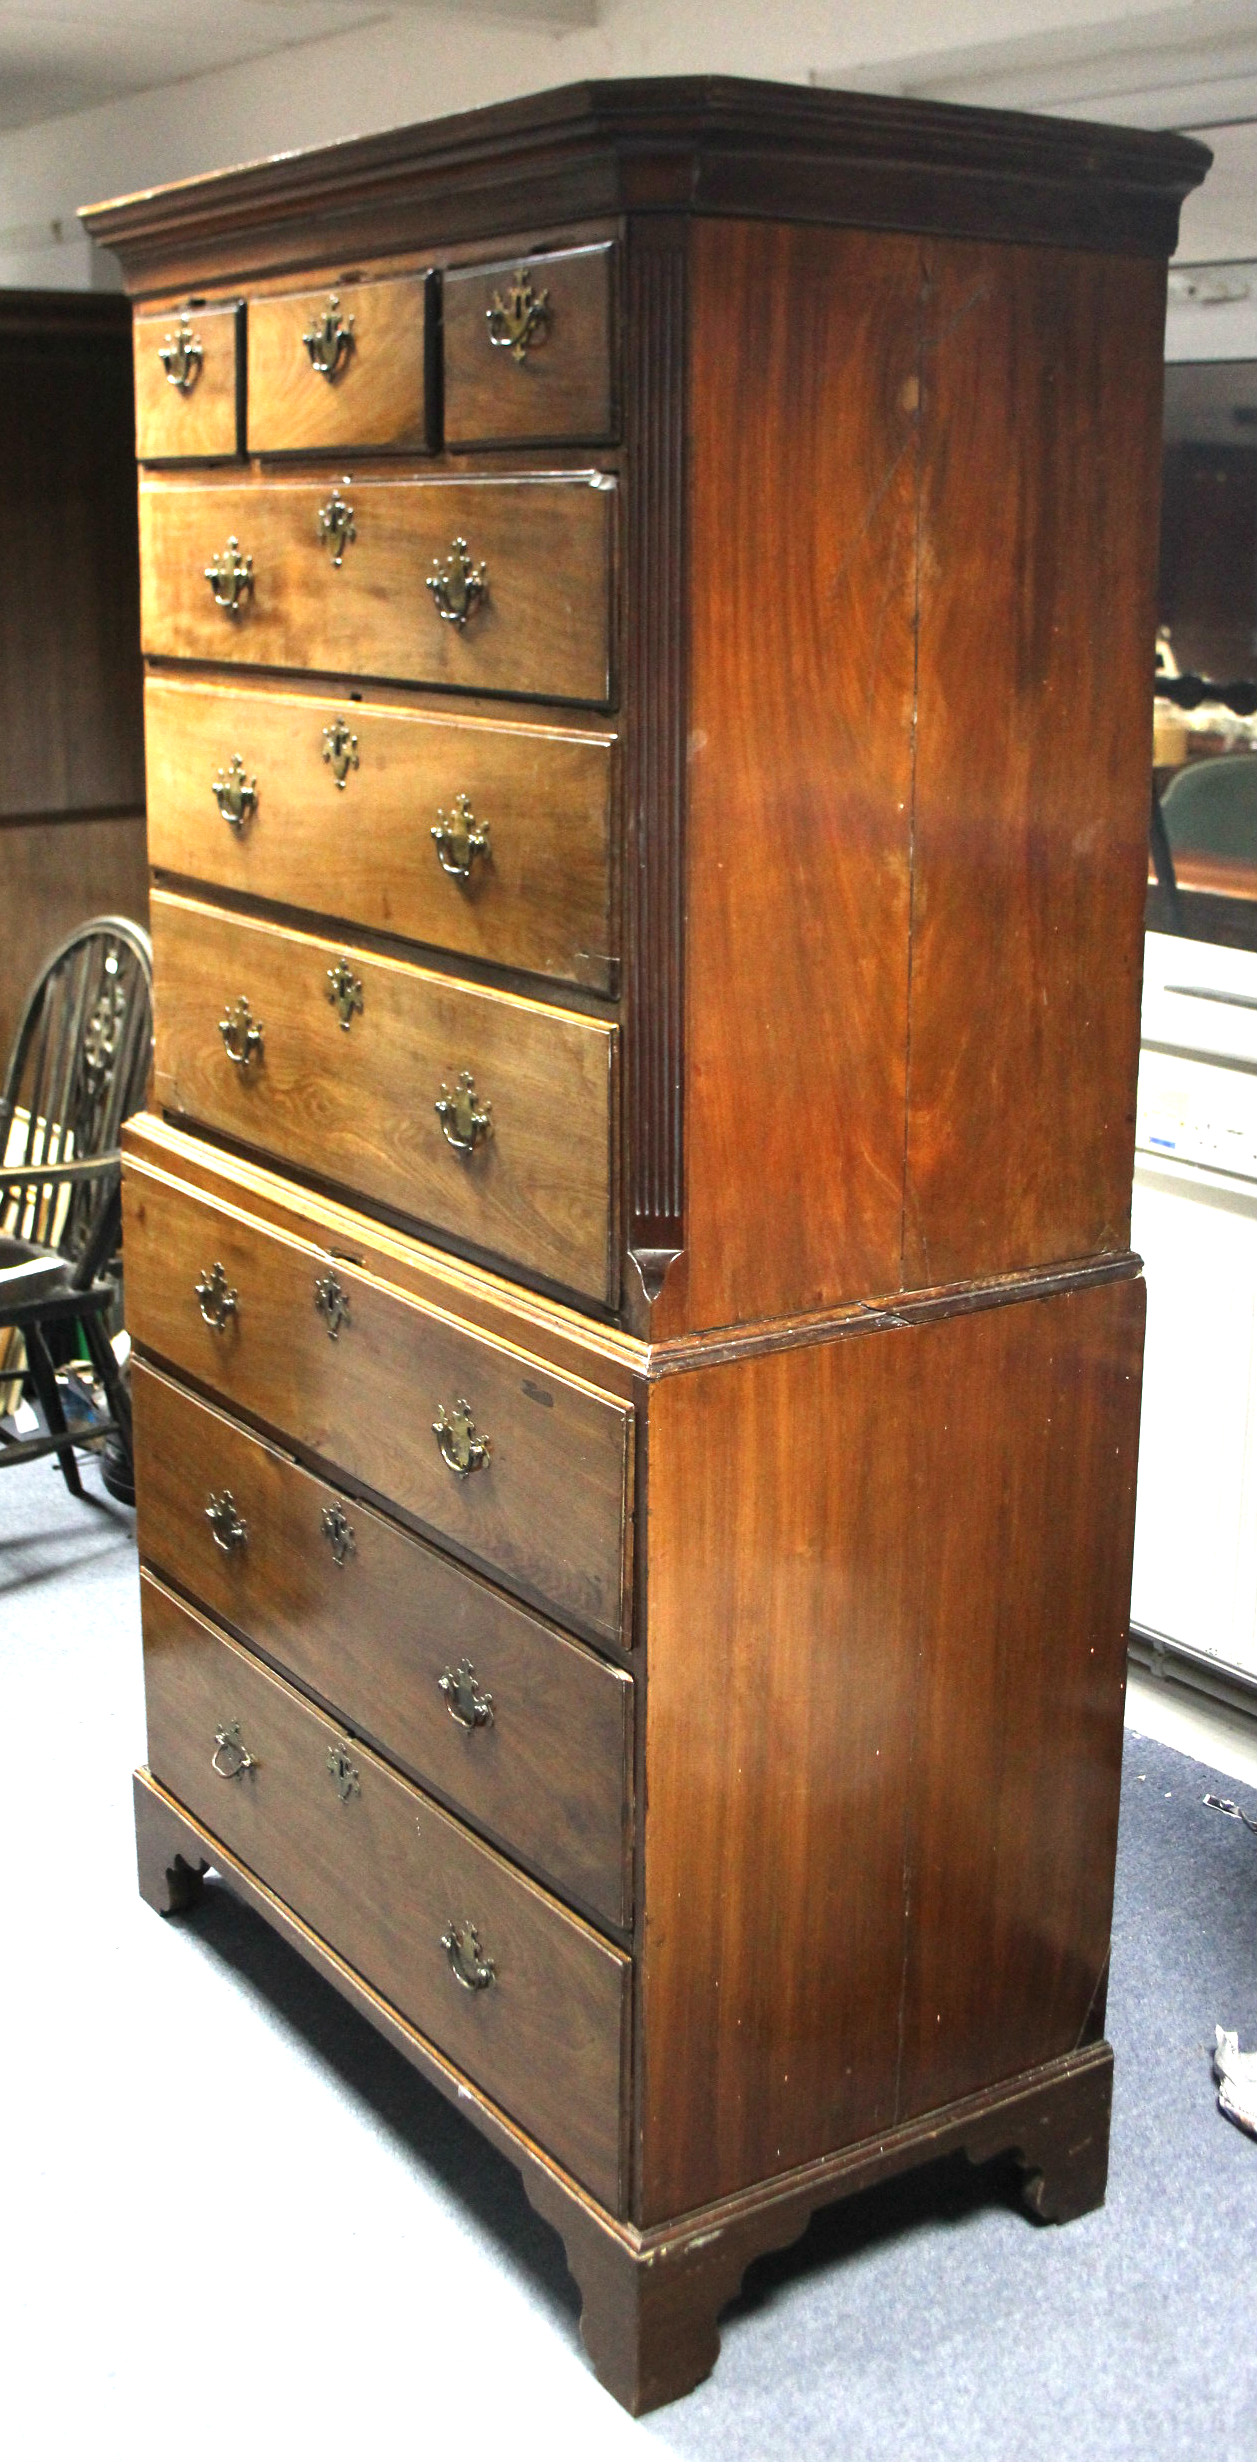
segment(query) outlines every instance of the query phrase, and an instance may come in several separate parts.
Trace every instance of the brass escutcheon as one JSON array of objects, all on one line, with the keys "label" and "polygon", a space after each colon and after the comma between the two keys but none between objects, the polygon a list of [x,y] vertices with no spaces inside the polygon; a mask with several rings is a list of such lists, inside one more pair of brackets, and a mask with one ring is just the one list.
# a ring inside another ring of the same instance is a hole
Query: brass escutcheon
[{"label": "brass escutcheon", "polygon": [[332,769],[337,789],[344,789],[349,769],[359,769],[358,739],[342,718],[338,717],[322,732],[322,758]]},{"label": "brass escutcheon", "polygon": [[217,1332],[222,1333],[225,1329],[228,1317],[238,1314],[238,1290],[228,1284],[222,1261],[215,1261],[210,1270],[204,1272],[194,1287],[203,1320]]},{"label": "brass escutcheon", "polygon": [[469,1922],[460,1923],[452,1917],[446,1932],[442,1935],[441,1946],[445,1949],[453,1972],[458,1982],[470,1991],[483,1990],[493,1983],[496,1973],[494,1961],[483,1952],[476,1927]]},{"label": "brass escutcheon", "polygon": [[[225,1779],[235,1779],[256,1765],[255,1758],[242,1743],[239,1720],[219,1726],[215,1731],[215,1747],[210,1764],[216,1774]],[[228,1766],[223,1766],[223,1755],[227,1756]]]},{"label": "brass escutcheon", "polygon": [[320,1524],[321,1532],[327,1538],[335,1564],[342,1568],[348,1556],[356,1554],[356,1538],[354,1529],[340,1505],[323,1507]]},{"label": "brass escutcheon", "polygon": [[464,1069],[460,1073],[452,1095],[447,1084],[442,1084],[441,1095],[433,1106],[442,1124],[442,1131],[448,1143],[459,1152],[470,1154],[480,1142],[492,1135],[491,1102],[488,1098],[477,1105],[473,1073]]},{"label": "brass escutcheon", "polygon": [[493,1724],[493,1699],[492,1694],[478,1690],[473,1663],[464,1655],[455,1670],[447,1666],[438,1680],[438,1687],[444,1696],[449,1714],[458,1724],[469,1730]]},{"label": "brass escutcheon", "polygon": [[469,797],[461,793],[454,798],[449,820],[443,809],[438,809],[437,824],[432,827],[431,832],[442,869],[449,875],[465,883],[469,880],[475,859],[479,856],[487,861],[490,857],[489,824],[476,824]]},{"label": "brass escutcheon", "polygon": [[177,332],[166,337],[159,350],[159,355],[168,383],[185,394],[190,392],[196,381],[203,363],[203,344],[195,334],[185,313],[180,316]]},{"label": "brass escutcheon", "polygon": [[487,569],[484,563],[474,566],[470,558],[466,539],[455,538],[448,559],[434,559],[432,572],[426,582],[441,619],[462,629],[477,606],[488,599]]},{"label": "brass escutcheon", "polygon": [[203,569],[216,604],[231,615],[239,615],[245,600],[252,596],[254,585],[253,560],[251,556],[241,557],[238,538],[233,535],[228,540],[226,547]]},{"label": "brass escutcheon", "polygon": [[496,289],[485,316],[491,345],[508,349],[516,363],[522,363],[529,349],[540,345],[545,339],[549,323],[548,290],[534,294],[528,269],[520,267],[507,285],[505,300]]},{"label": "brass escutcheon", "polygon": [[341,1328],[351,1324],[350,1301],[335,1275],[330,1273],[316,1278],[314,1285],[314,1302],[316,1310],[325,1321],[330,1339],[338,1339]]},{"label": "brass escutcheon", "polygon": [[242,993],[227,1009],[218,1026],[229,1060],[247,1073],[253,1061],[261,1055],[264,1039],[263,1023],[252,1018],[248,999]]},{"label": "brass escutcheon", "polygon": [[248,780],[241,754],[235,752],[226,771],[220,769],[211,785],[220,815],[239,836],[247,823],[253,816],[257,807],[257,779]]},{"label": "brass escutcheon", "polygon": [[344,1746],[333,1744],[327,1748],[327,1767],[336,1785],[342,1804],[361,1792],[359,1773],[352,1763]]},{"label": "brass escutcheon", "polygon": [[354,1015],[362,1014],[364,1006],[362,981],[355,975],[347,957],[341,956],[335,965],[327,970],[326,1000],[337,1009],[342,1030],[348,1032]]},{"label": "brass escutcheon", "polygon": [[475,1425],[468,1402],[460,1397],[456,1401],[452,1412],[447,1414],[444,1404],[438,1404],[438,1414],[432,1425],[441,1455],[449,1468],[462,1479],[488,1466],[492,1450],[490,1439],[476,1435]]},{"label": "brass escutcheon", "polygon": [[311,325],[302,338],[312,369],[331,382],[340,371],[354,345],[354,316],[342,319],[339,312],[339,295],[333,292],[329,296],[324,310],[312,318]]},{"label": "brass escutcheon", "polygon": [[353,507],[335,489],[327,504],[319,509],[317,517],[318,542],[329,547],[333,566],[339,568],[343,561],[345,547],[357,538]]},{"label": "brass escutcheon", "polygon": [[247,1545],[248,1523],[238,1512],[232,1492],[228,1487],[220,1494],[211,1493],[206,1509],[206,1518],[209,1523],[215,1544],[225,1552],[230,1553]]}]

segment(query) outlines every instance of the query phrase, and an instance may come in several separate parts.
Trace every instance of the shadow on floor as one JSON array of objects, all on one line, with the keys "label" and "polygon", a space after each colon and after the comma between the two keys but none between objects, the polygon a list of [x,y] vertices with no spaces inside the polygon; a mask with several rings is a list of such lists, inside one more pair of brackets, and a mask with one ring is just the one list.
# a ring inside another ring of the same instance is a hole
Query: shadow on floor
[{"label": "shadow on floor", "polygon": [[[576,2341],[580,2302],[557,2234],[531,2209],[515,2168],[250,1909],[210,1876],[200,1906],[176,1920],[194,1932],[205,1951],[232,1974],[331,2071],[344,2093],[368,2109],[433,2184],[459,2202],[507,2263],[519,2268]],[[1020,2173],[1009,2157],[975,2168],[962,2154],[945,2157],[818,2211],[800,2240],[751,2264],[739,2295],[725,2313],[732,2318],[761,2312],[789,2287],[871,2248],[899,2240],[920,2226],[962,2222],[985,2207],[1020,2208]]]}]

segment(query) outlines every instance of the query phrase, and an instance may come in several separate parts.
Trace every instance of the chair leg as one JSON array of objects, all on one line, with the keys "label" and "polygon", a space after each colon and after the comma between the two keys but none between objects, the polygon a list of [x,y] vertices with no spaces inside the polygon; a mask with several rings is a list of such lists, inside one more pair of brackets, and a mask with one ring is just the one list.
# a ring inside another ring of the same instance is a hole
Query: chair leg
[{"label": "chair leg", "polygon": [[132,1421],[130,1396],[100,1316],[86,1314],[80,1321],[93,1366],[104,1390],[109,1414],[114,1420],[128,1471],[133,1475]]},{"label": "chair leg", "polygon": [[71,1495],[82,1499],[83,1489],[56,1381],[55,1370],[41,1330],[33,1324],[24,1329],[28,1368],[51,1435],[65,1443],[58,1443],[56,1457]]}]

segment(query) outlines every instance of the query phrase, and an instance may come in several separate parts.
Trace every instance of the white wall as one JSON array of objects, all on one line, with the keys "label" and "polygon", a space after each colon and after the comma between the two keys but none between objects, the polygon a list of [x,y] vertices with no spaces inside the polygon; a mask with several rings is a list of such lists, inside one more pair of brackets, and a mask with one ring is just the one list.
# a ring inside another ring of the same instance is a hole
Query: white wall
[{"label": "white wall", "polygon": [[[369,29],[326,39],[0,137],[0,287],[110,287],[118,278],[112,260],[95,255],[74,222],[77,205],[238,162],[424,118],[591,76],[721,71],[803,82],[876,60],[890,85],[895,61],[990,39],[990,0],[759,0],[602,0],[595,25],[571,28],[459,18],[453,8],[406,7]],[[1141,16],[1149,0],[1002,0],[999,32],[1007,37]]]}]

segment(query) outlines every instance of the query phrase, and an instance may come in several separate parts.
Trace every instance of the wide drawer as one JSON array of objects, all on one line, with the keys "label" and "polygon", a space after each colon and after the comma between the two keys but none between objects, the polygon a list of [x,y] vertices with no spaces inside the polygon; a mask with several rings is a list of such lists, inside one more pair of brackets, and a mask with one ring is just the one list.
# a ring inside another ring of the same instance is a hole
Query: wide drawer
[{"label": "wide drawer", "polygon": [[[322,1249],[128,1161],[124,1174],[128,1320],[136,1343],[343,1475],[392,1502],[456,1551],[582,1631],[618,1642],[622,1630],[632,1410],[554,1371],[528,1351],[491,1339],[356,1266],[344,1247]],[[465,1403],[475,1435],[461,1442],[448,1430]],[[466,1451],[472,1467],[450,1467]],[[487,1460],[471,1450],[484,1440]]]},{"label": "wide drawer", "polygon": [[275,1448],[137,1360],[133,1380],[141,1554],[379,1748],[567,1895],[612,1924],[627,1925],[631,1910],[632,1680],[376,1512],[320,1481]]},{"label": "wide drawer", "polygon": [[171,478],[145,478],[140,493],[143,649],[149,654],[321,671],[595,704],[610,699],[614,483],[599,473],[505,479],[281,479],[240,486]]},{"label": "wide drawer", "polygon": [[154,1777],[368,1981],[611,2208],[621,2202],[621,2089],[631,1962],[571,1914],[146,1574],[142,1586],[149,1762]]},{"label": "wide drawer", "polygon": [[154,866],[217,886],[337,917],[367,928],[604,991],[612,988],[611,742],[529,725],[250,688],[151,675],[145,687],[149,847]]},{"label": "wide drawer", "polygon": [[259,454],[332,449],[427,450],[435,441],[428,406],[434,390],[428,369],[428,333],[435,324],[435,278],[418,273],[343,287],[255,297],[248,304],[248,451]]},{"label": "wide drawer", "polygon": [[543,1280],[605,1302],[611,1298],[612,1123],[616,1028],[513,995],[471,986],[403,962],[156,891],[150,901],[157,989],[154,1085],[162,1105],[484,1252],[494,1252]]},{"label": "wide drawer", "polygon": [[457,447],[558,441],[597,442],[613,437],[616,425],[612,347],[612,289],[614,250],[609,242],[452,270],[445,274],[443,306],[445,429],[447,443]]},{"label": "wide drawer", "polygon": [[242,450],[243,392],[242,306],[238,304],[136,316],[133,327],[137,457],[142,461],[233,458]]}]

